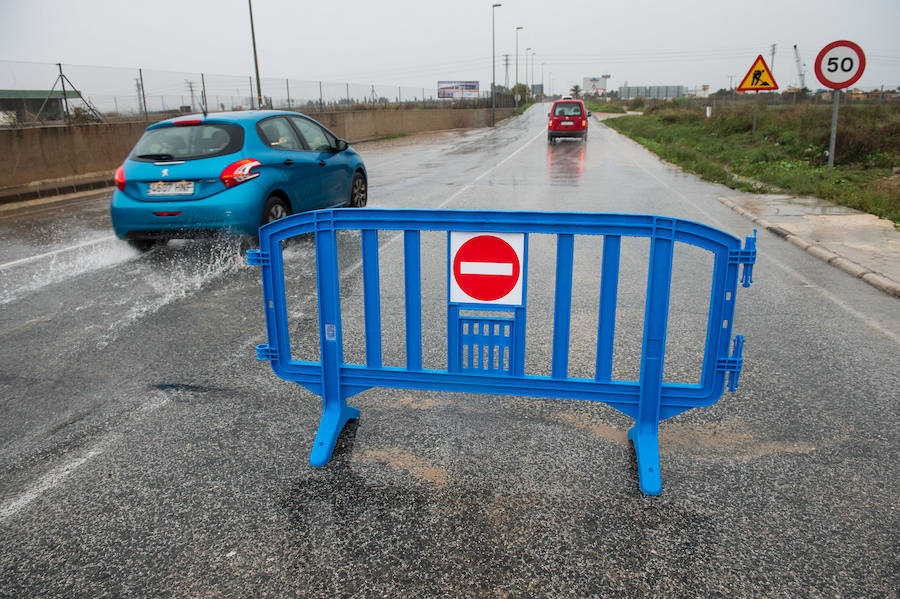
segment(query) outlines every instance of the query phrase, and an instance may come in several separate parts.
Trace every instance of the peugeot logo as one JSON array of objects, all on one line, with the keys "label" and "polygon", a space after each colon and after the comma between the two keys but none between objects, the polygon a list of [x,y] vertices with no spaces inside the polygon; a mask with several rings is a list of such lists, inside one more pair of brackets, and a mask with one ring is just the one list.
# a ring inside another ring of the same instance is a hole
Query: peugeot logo
[{"label": "peugeot logo", "polygon": [[169,170],[170,169],[162,169],[162,171],[161,176],[164,177],[168,176]]}]

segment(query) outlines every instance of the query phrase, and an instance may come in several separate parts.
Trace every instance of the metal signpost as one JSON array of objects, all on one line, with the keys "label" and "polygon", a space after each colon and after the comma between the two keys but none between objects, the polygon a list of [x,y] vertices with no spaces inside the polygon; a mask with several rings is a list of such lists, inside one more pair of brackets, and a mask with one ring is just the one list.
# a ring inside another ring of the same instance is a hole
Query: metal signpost
[{"label": "metal signpost", "polygon": [[[769,68],[761,54],[760,54],[754,62],[736,90],[740,92],[749,91],[756,91],[758,97],[758,92],[762,90],[778,90],[779,88]],[[758,99],[754,106],[752,128],[751,136],[755,137],[757,121]]]},{"label": "metal signpost", "polygon": [[[733,235],[695,222],[661,216],[620,214],[443,210],[332,209],[295,214],[259,228],[260,249],[247,251],[247,262],[261,267],[268,343],[257,346],[257,359],[268,360],[277,376],[297,382],[323,398],[323,411],[309,461],[318,467],[329,462],[339,434],[349,420],[359,418],[359,409],[346,404],[349,397],[375,387],[382,387],[601,401],[636,419],[628,434],[635,448],[641,491],[655,495],[661,492],[658,432],[660,421],[695,407],[707,406],[718,400],[726,384],[734,392],[742,366],[743,336],[731,337],[740,267],[743,287],[750,286],[756,255],[756,236],[746,238],[745,246]],[[699,383],[676,383],[663,380],[674,250],[678,243],[703,248],[713,256],[707,327]],[[650,248],[639,380],[617,380],[612,377],[621,240],[624,236],[649,238]],[[310,233],[315,244],[319,323],[320,361],[296,360],[292,355],[282,249],[285,239]],[[595,374],[588,379],[568,375],[575,238],[580,236],[602,236]],[[529,235],[549,234],[556,237],[556,267],[554,279],[537,282],[555,289],[551,372],[549,376],[525,374]],[[447,369],[436,369],[423,366],[422,336],[421,231],[447,232]],[[403,238],[405,367],[383,366],[379,250],[379,234],[392,233]],[[361,232],[365,364],[344,363],[337,235],[344,230]]]},{"label": "metal signpost", "polygon": [[865,55],[860,46],[853,42],[845,40],[839,40],[829,44],[820,51],[815,60],[815,70],[818,80],[824,85],[834,91],[831,133],[828,160],[828,170],[833,170],[839,106],[841,90],[851,86],[859,80],[865,68],[866,60]]}]

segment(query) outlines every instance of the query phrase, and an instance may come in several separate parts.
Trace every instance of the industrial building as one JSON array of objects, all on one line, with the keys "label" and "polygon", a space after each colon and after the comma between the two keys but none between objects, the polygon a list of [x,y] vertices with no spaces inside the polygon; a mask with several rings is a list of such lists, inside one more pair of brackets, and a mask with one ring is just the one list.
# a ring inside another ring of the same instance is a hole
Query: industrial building
[{"label": "industrial building", "polygon": [[623,86],[618,88],[619,98],[625,100],[641,97],[647,99],[660,99],[667,100],[687,95],[685,86]]}]

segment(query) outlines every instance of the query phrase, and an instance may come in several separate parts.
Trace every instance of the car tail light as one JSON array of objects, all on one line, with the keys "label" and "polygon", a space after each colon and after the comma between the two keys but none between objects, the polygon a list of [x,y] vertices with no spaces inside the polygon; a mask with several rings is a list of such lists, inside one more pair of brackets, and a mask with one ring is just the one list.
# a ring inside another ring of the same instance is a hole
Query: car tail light
[{"label": "car tail light", "polygon": [[123,166],[119,166],[116,171],[114,178],[115,184],[118,190],[123,191],[125,186],[126,181]]},{"label": "car tail light", "polygon": [[251,172],[252,169],[261,165],[260,161],[253,159],[244,159],[231,164],[222,171],[220,178],[227,189],[259,176],[260,172]]}]

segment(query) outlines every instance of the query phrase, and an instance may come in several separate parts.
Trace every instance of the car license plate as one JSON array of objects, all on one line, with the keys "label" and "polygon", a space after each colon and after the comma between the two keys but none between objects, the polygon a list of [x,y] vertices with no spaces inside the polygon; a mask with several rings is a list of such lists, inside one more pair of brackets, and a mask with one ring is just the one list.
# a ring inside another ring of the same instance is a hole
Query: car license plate
[{"label": "car license plate", "polygon": [[562,121],[562,123],[561,124],[565,126],[570,126],[574,124],[573,121]]},{"label": "car license plate", "polygon": [[194,192],[194,181],[189,181],[167,182],[161,181],[159,182],[153,182],[149,184],[148,195],[192,195]]}]

